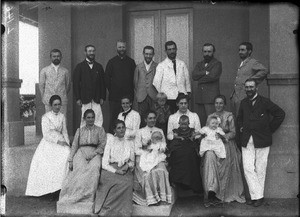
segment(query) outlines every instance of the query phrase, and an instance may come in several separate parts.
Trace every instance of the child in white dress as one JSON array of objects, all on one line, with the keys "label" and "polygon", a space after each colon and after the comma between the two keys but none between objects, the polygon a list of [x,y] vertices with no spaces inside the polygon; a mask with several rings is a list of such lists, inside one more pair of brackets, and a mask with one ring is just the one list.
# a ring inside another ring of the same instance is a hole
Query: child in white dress
[{"label": "child in white dress", "polygon": [[164,153],[166,149],[166,144],[163,140],[163,136],[161,132],[157,131],[156,131],[151,134],[151,140],[150,140],[148,145],[143,147],[141,151],[140,164],[141,169],[146,172],[150,172],[152,168],[153,168],[161,162],[166,160],[166,156]]},{"label": "child in white dress", "polygon": [[211,116],[207,121],[207,126],[203,127],[200,131],[200,132],[204,137],[201,141],[200,145],[200,149],[199,153],[201,157],[203,156],[206,151],[211,150],[220,158],[226,158],[226,152],[224,144],[222,140],[222,139],[226,139],[224,137],[225,134],[223,130],[219,127],[220,121],[219,121],[217,116]]}]

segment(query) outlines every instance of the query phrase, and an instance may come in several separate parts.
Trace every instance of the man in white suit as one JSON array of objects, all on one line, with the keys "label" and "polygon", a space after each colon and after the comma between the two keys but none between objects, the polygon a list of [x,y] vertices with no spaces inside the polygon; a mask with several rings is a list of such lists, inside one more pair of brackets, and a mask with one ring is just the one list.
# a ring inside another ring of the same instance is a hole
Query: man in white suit
[{"label": "man in white suit", "polygon": [[61,111],[66,117],[67,107],[67,94],[70,89],[70,75],[68,70],[60,65],[62,57],[61,51],[57,49],[53,49],[50,53],[51,64],[41,70],[39,78],[39,87],[43,103],[44,103],[46,112],[50,111],[51,107],[49,103],[49,100],[52,95],[60,95],[62,102]]},{"label": "man in white suit", "polygon": [[169,104],[171,113],[175,113],[177,109],[176,103],[176,99],[179,93],[188,94],[190,97],[191,91],[191,86],[190,82],[189,73],[186,64],[180,59],[176,58],[177,54],[177,44],[173,41],[167,41],[165,44],[165,49],[167,56],[165,60],[158,64],[156,71],[156,73],[154,77],[153,84],[156,88],[158,92],[163,92],[167,95],[168,99],[167,103]]}]

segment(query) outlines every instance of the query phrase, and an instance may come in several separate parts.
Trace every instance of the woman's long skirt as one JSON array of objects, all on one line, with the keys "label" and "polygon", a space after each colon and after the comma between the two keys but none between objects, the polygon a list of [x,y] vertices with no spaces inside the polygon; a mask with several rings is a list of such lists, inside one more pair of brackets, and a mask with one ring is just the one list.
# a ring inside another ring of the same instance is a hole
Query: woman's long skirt
[{"label": "woman's long skirt", "polygon": [[100,155],[96,155],[91,161],[87,161],[85,157],[91,154],[95,151],[95,147],[80,147],[77,151],[74,157],[73,162],[73,171],[69,171],[67,176],[63,183],[63,184],[57,204],[57,213],[62,213],[85,214],[91,214],[94,212],[94,208],[95,196],[99,181],[101,164],[101,159]]},{"label": "woman's long skirt", "polygon": [[171,169],[170,170],[170,181],[173,183],[178,183],[187,186],[193,190],[198,192],[202,190],[202,185],[200,173],[200,158],[197,153],[196,146],[194,142],[185,140],[183,141],[175,139],[170,143],[170,157],[169,161]]},{"label": "woman's long skirt", "polygon": [[36,150],[32,159],[28,179],[27,186],[26,190],[25,195],[30,196],[39,196],[54,192],[60,190],[62,186],[63,180],[67,172],[67,161],[70,151],[69,146],[64,146],[54,143],[49,142],[43,139],[42,139]]},{"label": "woman's long skirt", "polygon": [[132,172],[128,171],[125,175],[121,175],[110,172],[102,169],[100,181],[96,194],[95,205],[95,213],[101,216],[130,216],[132,213],[132,202],[133,180],[133,176]]},{"label": "woman's long skirt", "polygon": [[236,201],[241,203],[245,203],[244,189],[242,177],[241,166],[241,154],[239,150],[233,141],[228,141],[230,142],[224,144],[226,149],[226,158],[222,159],[218,158],[213,151],[207,151],[202,158],[201,167],[201,171],[205,195],[206,197],[209,191],[214,191],[217,197],[224,202],[229,202]]},{"label": "woman's long skirt", "polygon": [[167,202],[168,203],[172,203],[172,194],[171,187],[169,181],[169,175],[164,162],[161,162],[156,166],[149,172],[145,172],[140,168],[139,163],[136,164],[134,178],[134,184],[133,201],[140,205],[149,206],[147,205],[155,204],[161,201]]}]

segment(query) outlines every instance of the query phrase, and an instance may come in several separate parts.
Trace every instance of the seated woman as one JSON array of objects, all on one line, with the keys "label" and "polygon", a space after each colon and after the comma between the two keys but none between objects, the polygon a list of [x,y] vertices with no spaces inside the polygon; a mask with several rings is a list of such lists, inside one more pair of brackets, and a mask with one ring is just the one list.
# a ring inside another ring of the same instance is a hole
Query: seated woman
[{"label": "seated woman", "polygon": [[156,112],[157,116],[156,124],[155,126],[163,130],[165,137],[167,134],[167,125],[169,117],[171,114],[169,106],[166,102],[167,102],[167,96],[165,93],[161,92],[157,94],[156,99],[157,99],[155,104],[154,105],[154,111]]},{"label": "seated woman", "polygon": [[[31,163],[25,195],[30,196],[39,196],[55,192],[61,189],[63,180],[67,171],[67,160],[70,152],[69,141],[66,125],[65,116],[60,112],[61,104],[61,98],[57,95],[53,95],[50,99],[49,103],[51,106],[52,111],[50,111],[43,115],[42,120],[42,129],[43,137],[35,152]],[[57,192],[52,196],[58,195]]]},{"label": "seated woman", "polygon": [[156,166],[161,162],[165,161],[166,160],[166,156],[164,153],[166,149],[166,144],[163,140],[163,136],[161,132],[157,131],[155,131],[151,134],[151,138],[149,142],[145,144],[143,144],[142,149],[139,150],[140,160],[140,166],[142,170],[146,172],[150,172],[150,170]]},{"label": "seated woman", "polygon": [[73,141],[70,155],[68,159],[69,163],[69,171],[63,183],[62,189],[60,193],[59,201],[57,203],[57,213],[92,214],[94,211],[94,200],[99,181],[102,156],[106,142],[106,134],[103,127],[94,126],[95,118],[95,112],[91,109],[87,109],[84,113],[83,117],[86,124],[77,130]]},{"label": "seated woman", "polygon": [[241,155],[240,151],[237,147],[235,141],[235,127],[233,114],[224,110],[226,103],[226,99],[224,95],[220,95],[215,97],[215,108],[216,112],[208,116],[208,121],[211,116],[217,116],[220,122],[220,126],[225,133],[223,142],[225,147],[226,153],[226,158],[221,160],[213,151],[206,151],[202,159],[201,166],[201,170],[205,195],[205,206],[215,205],[221,202],[229,202],[236,201],[241,203],[245,203],[244,190],[241,169]]},{"label": "seated woman", "polygon": [[147,146],[150,142],[152,133],[157,131],[161,133],[162,137],[162,140],[165,144],[165,138],[163,135],[163,131],[155,126],[156,120],[156,113],[153,111],[147,111],[145,121],[147,125],[139,130],[138,131],[136,137],[135,143],[136,163],[135,171],[134,176],[134,184],[133,201],[138,204],[148,206],[148,205],[157,204],[161,201],[168,203],[172,203],[172,198],[171,189],[169,181],[169,176],[168,172],[166,168],[166,162],[160,162],[155,166],[148,172],[141,169],[140,162],[140,158],[141,150],[143,146]]},{"label": "seated woman", "polygon": [[179,94],[176,100],[176,103],[179,108],[177,112],[173,114],[169,117],[168,126],[168,133],[167,138],[171,141],[169,145],[170,157],[169,161],[170,169],[170,180],[172,184],[179,186],[184,189],[192,189],[193,191],[198,193],[201,192],[202,188],[200,173],[200,159],[197,152],[193,142],[179,141],[175,138],[176,134],[174,136],[174,129],[179,129],[179,120],[182,115],[186,115],[189,119],[189,127],[194,129],[195,133],[199,134],[201,127],[199,118],[197,114],[192,112],[188,110],[188,96],[183,94]]},{"label": "seated woman", "polygon": [[140,126],[141,121],[140,114],[132,109],[132,100],[127,96],[123,96],[121,100],[121,106],[123,111],[118,115],[118,119],[124,121],[126,126],[125,138],[131,140],[135,139],[135,137],[136,133]]},{"label": "seated woman", "polygon": [[132,200],[133,180],[134,158],[133,142],[124,138],[126,129],[124,121],[116,120],[114,124],[114,131],[115,135],[107,134],[107,141],[103,156],[100,183],[96,194],[95,205],[95,213],[101,216],[130,216],[132,212]]}]

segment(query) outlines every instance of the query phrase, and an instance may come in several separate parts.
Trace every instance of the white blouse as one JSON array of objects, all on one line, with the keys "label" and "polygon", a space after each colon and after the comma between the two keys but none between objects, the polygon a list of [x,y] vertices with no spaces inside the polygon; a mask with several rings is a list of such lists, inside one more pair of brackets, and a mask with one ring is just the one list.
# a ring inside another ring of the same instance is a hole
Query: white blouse
[{"label": "white blouse", "polygon": [[184,114],[183,114],[178,111],[170,116],[168,121],[168,125],[167,136],[168,140],[173,140],[174,136],[173,131],[173,129],[177,129],[179,126],[179,118],[183,115],[187,115],[189,118],[189,123],[190,121],[189,127],[195,129],[195,132],[200,132],[201,128],[200,120],[197,114],[187,110],[188,111]]},{"label": "white blouse", "polygon": [[48,112],[42,116],[42,121],[41,126],[42,124],[42,129],[43,139],[44,139],[49,142],[53,143],[57,143],[59,141],[64,141],[69,144],[70,143],[67,131],[66,124],[66,120],[63,114],[59,112],[60,113],[55,114],[53,111],[49,111],[51,112]]},{"label": "white blouse", "polygon": [[151,128],[147,126],[146,127],[139,129],[137,132],[135,140],[135,151],[136,155],[140,155],[141,153],[140,149],[141,149],[143,144],[147,144],[150,141],[152,133],[156,131],[162,132],[161,133],[163,137],[162,141],[163,141],[164,144],[166,142],[163,131],[160,128],[154,127]]},{"label": "white blouse", "polygon": [[102,160],[102,168],[108,171],[115,173],[116,169],[109,164],[112,163],[118,163],[119,168],[120,167],[122,166],[127,162],[130,168],[134,166],[134,155],[133,142],[125,139],[126,138],[119,138],[108,133],[107,136],[107,140]]},{"label": "white blouse", "polygon": [[140,126],[141,121],[140,114],[137,112],[133,110],[131,110],[127,115],[125,120],[124,120],[124,116],[122,116],[123,112],[119,113],[118,118],[118,119],[123,121],[125,122],[126,128],[125,137],[127,138],[131,136],[135,136]]}]

